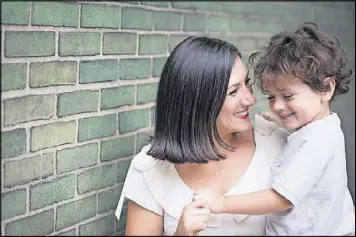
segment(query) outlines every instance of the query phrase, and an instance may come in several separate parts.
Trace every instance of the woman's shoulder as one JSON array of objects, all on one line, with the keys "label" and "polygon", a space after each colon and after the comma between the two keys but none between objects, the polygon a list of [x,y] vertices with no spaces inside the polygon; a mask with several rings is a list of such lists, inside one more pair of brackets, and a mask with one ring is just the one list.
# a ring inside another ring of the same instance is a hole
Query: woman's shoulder
[{"label": "woman's shoulder", "polygon": [[146,194],[155,202],[166,212],[174,218],[179,218],[183,207],[192,200],[193,194],[189,188],[182,183],[175,170],[174,164],[164,160],[157,159],[147,154],[147,153],[151,146],[146,144],[142,149],[132,160],[130,168],[125,181],[124,189],[124,193],[129,193],[128,189],[133,190],[141,189],[138,191],[133,191],[136,195],[145,196],[145,193],[141,191],[142,190],[146,190]]}]

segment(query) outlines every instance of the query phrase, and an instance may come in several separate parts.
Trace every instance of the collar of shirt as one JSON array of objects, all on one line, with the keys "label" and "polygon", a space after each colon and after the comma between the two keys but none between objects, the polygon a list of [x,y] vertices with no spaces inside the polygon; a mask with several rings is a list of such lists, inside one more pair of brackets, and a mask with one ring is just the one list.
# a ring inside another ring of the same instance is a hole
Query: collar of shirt
[{"label": "collar of shirt", "polygon": [[333,112],[328,116],[322,119],[314,121],[304,126],[298,130],[292,133],[287,137],[287,141],[290,142],[293,140],[298,141],[305,139],[308,135],[309,134],[317,132],[324,132],[329,129],[332,129],[336,124],[339,125],[341,123],[337,113]]}]

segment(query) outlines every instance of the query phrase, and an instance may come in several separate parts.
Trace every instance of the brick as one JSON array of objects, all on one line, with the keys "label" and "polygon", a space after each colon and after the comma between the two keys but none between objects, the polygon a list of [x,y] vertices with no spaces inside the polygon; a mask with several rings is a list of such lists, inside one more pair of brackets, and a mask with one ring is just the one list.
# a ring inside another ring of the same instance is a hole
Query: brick
[{"label": "brick", "polygon": [[76,229],[71,229],[71,230],[63,232],[60,233],[55,236],[76,236],[77,235],[76,232],[77,232]]},{"label": "brick", "polygon": [[143,104],[148,102],[152,102],[156,100],[157,88],[157,83],[153,83],[149,84],[141,84],[137,85],[137,104]]},{"label": "brick", "polygon": [[184,18],[183,31],[205,31],[206,27],[206,18],[205,14],[191,13],[185,13]]},{"label": "brick", "polygon": [[139,1],[134,1],[128,0],[130,1],[121,1],[129,4],[133,4],[138,5],[139,3]]},{"label": "brick", "polygon": [[160,77],[161,74],[164,66],[167,60],[167,57],[160,57],[156,58],[153,58],[153,69],[152,76],[155,77]]},{"label": "brick", "polygon": [[99,32],[60,32],[59,37],[59,50],[58,54],[61,56],[83,56],[81,55],[91,56],[100,54],[100,37],[101,37]]},{"label": "brick", "polygon": [[62,177],[51,181],[38,184],[30,188],[30,210],[34,210],[43,207],[51,205],[60,201],[68,199],[74,197],[75,191],[75,175],[70,175],[68,176]]},{"label": "brick", "polygon": [[116,180],[117,183],[121,183],[124,182],[132,159],[128,160],[121,161],[117,163]]},{"label": "brick", "polygon": [[49,56],[55,56],[55,32],[47,31],[5,31],[5,57],[28,57]]},{"label": "brick", "polygon": [[171,53],[176,46],[181,42],[188,37],[190,36],[187,35],[171,35],[169,41],[169,52]]},{"label": "brick", "polygon": [[168,7],[169,5],[169,3],[164,1],[141,1],[141,4],[144,5],[148,5],[160,7]]},{"label": "brick", "polygon": [[229,18],[221,16],[210,15],[208,19],[208,30],[211,31],[230,31],[230,22]]},{"label": "brick", "polygon": [[27,65],[24,63],[13,63],[9,64],[1,64],[1,91],[12,90],[20,89],[24,89],[26,84],[26,75]]},{"label": "brick", "polygon": [[238,47],[239,52],[248,50],[247,51],[256,49],[256,42],[255,38],[242,37],[238,37],[234,36],[235,37],[230,36],[221,37],[223,38],[221,39],[231,43],[237,47]]},{"label": "brick", "polygon": [[43,236],[52,233],[54,230],[54,209],[50,209],[50,210],[45,211],[26,217],[19,220],[8,223],[5,227],[5,235],[12,236],[20,235],[33,236]]},{"label": "brick", "polygon": [[125,137],[121,137],[104,141],[101,142],[101,153],[100,160],[103,161],[111,160],[132,155],[133,155],[134,149],[134,136],[129,136]]},{"label": "brick", "polygon": [[78,26],[78,3],[49,2],[34,2],[32,6],[32,25],[40,25],[61,26],[74,27]]},{"label": "brick", "polygon": [[[256,4],[252,2],[224,2],[222,5],[222,11],[227,12],[232,14],[237,13],[237,14],[246,13],[257,13],[261,15],[266,15],[268,6],[270,6],[275,9],[276,9],[276,5],[275,4],[271,2],[271,4],[262,2],[259,2],[259,4]],[[274,14],[272,15],[277,15],[279,11],[285,11],[281,9],[282,10],[276,10]]]},{"label": "brick", "polygon": [[119,113],[119,132],[122,133],[133,131],[138,129],[141,128],[149,126],[149,109],[142,109],[140,110],[134,110],[122,112]]},{"label": "brick", "polygon": [[21,189],[13,191],[9,192],[3,193],[1,195],[1,220],[2,220],[18,215],[22,214],[26,212],[26,189]]},{"label": "brick", "polygon": [[111,165],[106,165],[99,167],[95,167],[91,169],[87,170],[82,173],[78,175],[78,193],[80,194],[88,192],[92,190],[98,189],[115,184],[115,175],[116,169],[115,171],[116,164],[109,164]]},{"label": "brick", "polygon": [[110,6],[91,4],[82,4],[81,17],[81,27],[95,27],[102,28],[102,27],[109,28],[118,28],[120,25],[120,21],[121,15],[120,8],[116,6]]},{"label": "brick", "polygon": [[152,130],[150,131],[137,133],[136,147],[136,151],[137,153],[141,151],[142,147],[150,143],[151,138],[149,138],[153,135],[153,131]]},{"label": "brick", "polygon": [[151,34],[153,35],[140,35],[139,38],[139,54],[143,55],[148,54],[161,54],[166,53],[167,49],[167,36],[165,35]]},{"label": "brick", "polygon": [[[120,218],[120,220],[116,220],[117,222],[116,221],[116,226],[118,231],[124,231],[126,227],[127,213],[127,206],[123,206]],[[123,234],[124,236],[124,233]]]},{"label": "brick", "polygon": [[148,30],[152,30],[154,23],[152,12],[147,10],[143,9],[128,7],[124,7],[122,8],[121,19],[121,29],[129,29]]},{"label": "brick", "polygon": [[8,2],[2,1],[1,6],[1,24],[25,25],[27,25],[29,21],[29,14],[30,10],[29,6],[30,2]]},{"label": "brick", "polygon": [[155,108],[157,107],[153,106],[155,107],[151,107],[150,111],[151,117],[151,126],[155,126]]},{"label": "brick", "polygon": [[[21,184],[24,184],[37,179],[42,178],[48,177],[49,175],[53,174],[53,168],[52,170],[48,167],[51,161],[45,160],[51,157],[46,157],[42,158],[39,154],[38,156],[34,156],[19,160],[11,161],[4,163],[4,187],[10,187]],[[42,168],[43,164],[47,164],[47,167]]]},{"label": "brick", "polygon": [[99,214],[102,213],[112,210],[114,210],[117,206],[121,193],[122,192],[123,184],[120,185],[107,191],[100,192],[98,195],[98,212]]},{"label": "brick", "polygon": [[153,12],[154,26],[154,30],[176,31],[180,30],[182,14],[181,13],[173,12]]},{"label": "brick", "polygon": [[133,86],[121,86],[121,87],[102,89],[101,94],[101,110],[116,108],[126,105],[133,105],[135,102],[135,87]]},{"label": "brick", "polygon": [[151,73],[151,59],[147,58],[133,58],[129,59],[121,59],[119,63],[119,78],[122,79],[141,79],[150,77]]},{"label": "brick", "polygon": [[243,19],[237,19],[231,18],[230,21],[230,30],[236,32],[249,32],[249,22]]},{"label": "brick", "polygon": [[80,64],[79,75],[79,83],[90,83],[99,82],[110,81],[114,81],[118,79],[118,61],[116,60],[107,59],[107,60],[82,61]]},{"label": "brick", "polygon": [[30,139],[31,143],[31,151],[34,151],[46,148],[51,147],[57,146],[74,142],[76,134],[76,125],[74,120],[69,122],[63,122],[53,123],[45,125],[34,127],[31,130],[31,135]]},{"label": "brick", "polygon": [[197,4],[196,2],[192,1],[191,2],[185,1],[187,2],[183,1],[174,1],[171,3],[173,8],[179,8],[186,9],[197,10],[196,4]]},{"label": "brick", "polygon": [[24,128],[21,128],[12,130],[9,131],[1,132],[1,159],[2,159],[22,154],[26,151],[26,132]]},{"label": "brick", "polygon": [[46,177],[53,174],[54,172],[54,158],[55,154],[53,153],[43,153],[42,156],[42,178]]},{"label": "brick", "polygon": [[56,225],[55,229],[58,230],[62,229],[69,226],[73,225],[79,222],[87,219],[96,215],[96,195],[93,195],[88,197],[62,205],[57,207],[57,212]]},{"label": "brick", "polygon": [[55,61],[53,62],[46,62],[32,63],[30,64],[29,81],[29,85],[31,88],[40,87],[54,86],[59,85],[71,85],[76,84],[77,78],[76,80],[77,74],[77,62],[73,61]]},{"label": "brick", "polygon": [[58,117],[61,117],[80,113],[89,112],[93,112],[97,111],[98,107],[99,93],[98,91],[77,91],[79,92],[74,92],[62,93],[58,95],[58,101],[57,106],[58,110],[57,113]]},{"label": "brick", "polygon": [[84,236],[90,235],[99,236],[107,236],[112,234],[115,232],[114,228],[115,222],[115,218],[114,214],[110,214],[110,215],[103,217],[83,225],[79,225],[79,235]]},{"label": "brick", "polygon": [[106,55],[128,54],[135,54],[136,52],[137,40],[137,34],[133,33],[122,33],[112,32],[108,32],[103,34],[103,54]]},{"label": "brick", "polygon": [[83,141],[98,138],[110,136],[115,134],[117,130],[117,122],[116,115],[114,114],[110,114],[108,115],[100,116],[85,118],[79,120],[78,137],[78,141]]},{"label": "brick", "polygon": [[4,101],[4,125],[6,126],[29,121],[36,120],[44,119],[48,119],[54,116],[55,110],[55,95],[32,95],[34,96],[17,97],[19,98],[9,99]]},{"label": "brick", "polygon": [[60,150],[57,151],[57,166],[56,164],[58,174],[61,173],[85,167],[88,167],[93,165],[97,163],[98,157],[98,144],[96,143],[90,143],[92,144],[88,144],[69,148]]}]

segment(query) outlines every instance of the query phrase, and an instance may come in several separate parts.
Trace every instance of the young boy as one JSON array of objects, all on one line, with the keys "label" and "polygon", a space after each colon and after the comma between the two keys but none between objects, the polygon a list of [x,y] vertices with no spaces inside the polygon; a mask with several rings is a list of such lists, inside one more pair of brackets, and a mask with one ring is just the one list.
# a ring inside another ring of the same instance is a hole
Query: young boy
[{"label": "young boy", "polygon": [[316,24],[312,23],[305,23],[295,33],[287,32],[282,32],[273,36],[270,41],[269,45],[262,50],[251,55],[250,62],[258,59],[254,67],[255,79],[262,92],[268,95],[270,109],[277,115],[282,122],[285,129],[293,131],[288,137],[285,149],[279,160],[272,168],[272,181],[271,188],[253,193],[229,196],[224,196],[214,193],[207,189],[196,190],[194,200],[205,199],[212,213],[222,213],[256,215],[267,214],[266,235],[349,235],[355,232],[355,218],[352,198],[347,186],[346,159],[344,138],[338,115],[330,110],[330,103],[337,95],[347,93],[352,71],[345,68],[347,62],[336,38],[328,36],[320,32]]}]

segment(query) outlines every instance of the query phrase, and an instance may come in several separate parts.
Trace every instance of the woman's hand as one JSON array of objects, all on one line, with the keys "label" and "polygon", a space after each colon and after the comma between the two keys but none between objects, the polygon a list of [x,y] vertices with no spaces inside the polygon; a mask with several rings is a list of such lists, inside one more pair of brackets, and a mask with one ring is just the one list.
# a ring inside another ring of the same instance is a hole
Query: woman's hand
[{"label": "woman's hand", "polygon": [[180,236],[193,236],[198,235],[200,231],[204,230],[207,226],[207,223],[209,218],[210,212],[206,205],[206,202],[203,200],[196,200],[186,205],[183,210],[181,217],[180,217],[175,235]]},{"label": "woman's hand", "polygon": [[224,200],[223,196],[213,192],[212,190],[208,189],[198,189],[194,191],[194,199],[192,200],[203,201],[204,201],[212,213],[218,214],[224,212]]}]

